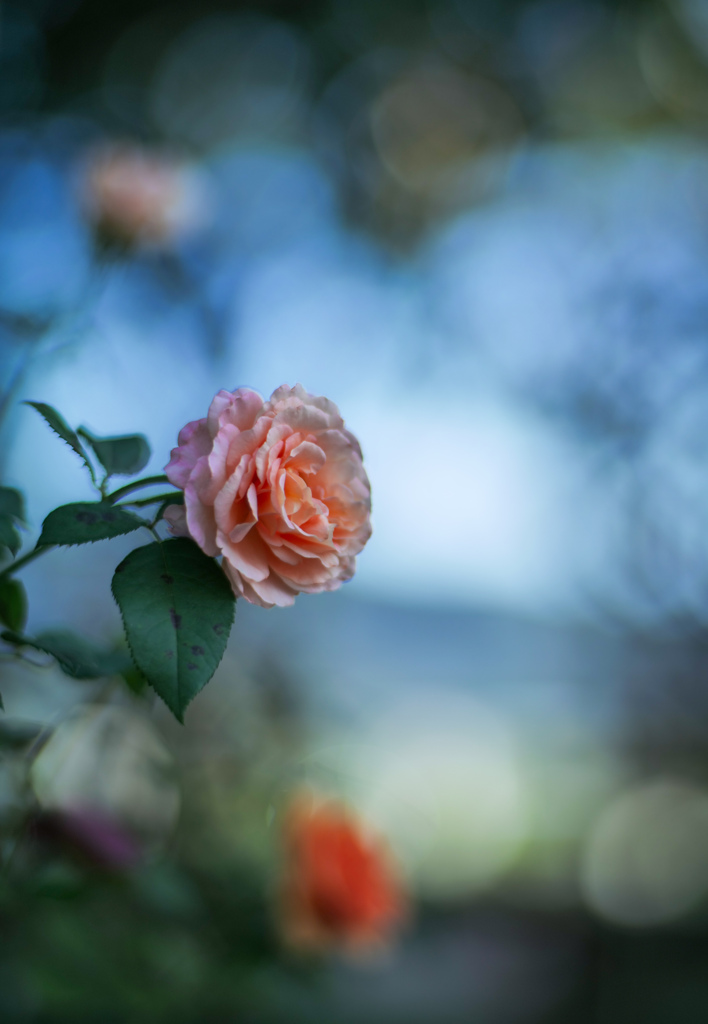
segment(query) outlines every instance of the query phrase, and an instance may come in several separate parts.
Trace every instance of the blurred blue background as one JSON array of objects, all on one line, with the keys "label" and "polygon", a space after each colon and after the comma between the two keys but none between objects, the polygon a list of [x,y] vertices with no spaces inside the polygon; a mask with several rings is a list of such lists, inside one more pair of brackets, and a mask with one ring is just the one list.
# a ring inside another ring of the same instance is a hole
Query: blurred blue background
[{"label": "blurred blue background", "polygon": [[[0,807],[10,835],[29,799],[50,810],[89,800],[142,835],[150,854],[140,868],[106,880],[76,864],[71,848],[19,858],[18,882],[0,890],[2,1020],[205,1020],[527,1024],[694,1024],[708,1015],[708,12],[701,0],[348,0],[302,2],[7,0],[0,9],[0,466],[4,483],[27,494],[30,548],[50,508],[91,495],[79,463],[20,399],[48,402],[100,435],[143,431],[154,449],[147,472],[160,473],[183,423],[204,415],[215,391],[247,384],[264,394],[295,381],[334,400],[362,445],[372,485],[374,533],[352,582],[335,594],[302,597],[287,611],[239,607],[226,659],[179,729],[161,707],[119,691],[106,699],[48,666],[2,665],[6,720],[44,738],[25,779],[26,752],[11,729],[4,742]],[[417,908],[404,936],[385,958],[357,967],[334,956],[317,965],[288,958],[268,935],[282,805],[301,782],[343,795],[389,839]],[[195,216],[162,243],[116,251],[100,247],[85,197],[91,153],[116,140],[178,160]],[[66,626],[106,645],[118,641],[122,627],[108,587],[113,569],[135,541],[126,538],[53,553],[24,570],[34,630]]]}]

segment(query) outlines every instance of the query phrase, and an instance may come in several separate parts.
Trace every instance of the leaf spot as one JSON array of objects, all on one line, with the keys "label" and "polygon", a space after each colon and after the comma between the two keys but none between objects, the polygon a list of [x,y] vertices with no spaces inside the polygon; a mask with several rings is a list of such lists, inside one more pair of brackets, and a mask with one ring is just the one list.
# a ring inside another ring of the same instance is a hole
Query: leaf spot
[{"label": "leaf spot", "polygon": [[191,662],[187,665],[188,670],[195,670],[197,669],[197,665]]},{"label": "leaf spot", "polygon": [[191,649],[192,653],[196,656],[203,655],[205,652],[203,647],[199,645],[193,645]]},{"label": "leaf spot", "polygon": [[166,650],[165,653],[166,658],[171,659],[175,656],[173,650]]},{"label": "leaf spot", "polygon": [[218,636],[222,635],[223,631],[223,625],[219,623],[216,623],[212,628],[214,633]]},{"label": "leaf spot", "polygon": [[174,578],[171,574],[164,573],[159,578],[169,585],[174,583]]},{"label": "leaf spot", "polygon": [[182,620],[182,616],[176,612],[175,608],[170,608],[169,611],[170,619],[174,628],[177,630],[180,628]]},{"label": "leaf spot", "polygon": [[98,520],[98,516],[92,512],[81,510],[83,511],[77,512],[75,517],[77,522],[83,523],[87,525],[94,525]]}]

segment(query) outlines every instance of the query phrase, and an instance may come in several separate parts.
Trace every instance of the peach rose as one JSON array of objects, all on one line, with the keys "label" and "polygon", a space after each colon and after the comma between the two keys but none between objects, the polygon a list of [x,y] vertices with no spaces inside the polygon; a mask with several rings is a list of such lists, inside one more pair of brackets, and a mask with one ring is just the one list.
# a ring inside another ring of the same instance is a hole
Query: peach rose
[{"label": "peach rose", "polygon": [[184,506],[170,506],[164,514],[175,536],[191,536],[208,556],[223,555],[222,565],[237,595],[263,607],[291,605],[299,592],[313,593],[336,589],[355,573],[355,558],[370,536],[370,489],[358,442],[345,426],[336,406],[326,398],[312,396],[298,384],[291,388],[283,384],[265,403],[259,394],[247,388],[219,392],[212,402],[207,417],[187,424],[181,431],[165,471],[171,483],[184,491]]},{"label": "peach rose", "polygon": [[284,834],[285,865],[281,895],[281,923],[286,941],[301,948],[324,948],[334,945],[354,951],[373,950],[384,945],[404,916],[405,902],[403,890],[386,849],[381,841],[371,836],[353,814],[337,802],[318,800],[313,794],[302,794],[294,800],[286,819]]},{"label": "peach rose", "polygon": [[103,238],[130,245],[139,244],[164,245],[196,225],[200,219],[202,203],[195,177],[183,164],[160,153],[150,151],[129,143],[109,143],[95,148],[87,157],[82,185],[84,206],[88,215]]}]

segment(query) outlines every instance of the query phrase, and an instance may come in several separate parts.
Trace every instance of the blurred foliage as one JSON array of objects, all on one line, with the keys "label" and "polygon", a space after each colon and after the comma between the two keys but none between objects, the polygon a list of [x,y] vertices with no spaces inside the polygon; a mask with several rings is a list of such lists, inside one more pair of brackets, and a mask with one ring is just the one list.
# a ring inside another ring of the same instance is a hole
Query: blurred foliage
[{"label": "blurred foliage", "polygon": [[[261,310],[294,293],[296,313],[321,344],[313,363],[327,363],[335,336],[368,389],[390,348],[403,391],[455,379],[461,405],[487,387],[556,430],[584,478],[572,499],[579,548],[599,567],[584,596],[600,628],[581,635],[506,619],[344,606],[346,630],[320,605],[297,625],[262,634],[246,615],[243,646],[192,709],[186,730],[158,716],[140,674],[94,678],[108,648],[82,650],[91,663],[79,690],[43,659],[53,635],[2,654],[4,704],[27,709],[0,722],[0,818],[4,872],[0,886],[0,1018],[4,1021],[201,1021],[483,1024],[694,1024],[708,1015],[708,841],[706,829],[708,560],[706,115],[708,111],[708,17],[703,0],[265,0],[248,4],[209,0],[6,0],[0,11],[0,421],[9,439],[7,413],[33,368],[52,366],[90,333],[97,346],[113,320],[145,341],[169,335],[169,363],[181,368],[194,352],[230,371],[248,309],[243,281],[262,270],[247,299]],[[300,777],[320,770],[325,781],[366,794],[409,854],[422,897],[400,949],[369,966],[297,959],[284,948],[277,921],[281,808]],[[107,245],[78,199],[86,154],[108,137],[190,160],[205,184],[200,230],[162,247]],[[449,707],[438,745],[415,731],[408,696],[425,684],[442,708],[454,682],[496,704],[496,716]],[[352,763],[327,762],[326,750],[367,716],[382,732]],[[142,464],[140,438],[123,451],[84,428],[80,433],[107,469]],[[25,513],[3,487],[0,540],[6,553],[17,549]],[[25,591],[2,588],[0,616],[12,632],[24,631]],[[377,701],[402,678],[406,691],[385,731]],[[333,691],[342,701],[322,740],[314,706]],[[310,648],[335,652],[317,683],[303,680]],[[79,798],[102,807],[111,821],[72,819]],[[136,842],[144,852],[137,865],[115,863]]]}]

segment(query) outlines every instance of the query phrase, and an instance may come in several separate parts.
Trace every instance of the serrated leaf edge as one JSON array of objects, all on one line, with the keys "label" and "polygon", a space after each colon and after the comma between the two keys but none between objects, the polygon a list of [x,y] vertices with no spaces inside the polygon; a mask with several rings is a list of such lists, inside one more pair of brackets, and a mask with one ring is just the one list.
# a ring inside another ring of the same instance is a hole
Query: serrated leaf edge
[{"label": "serrated leaf edge", "polygon": [[[95,471],[79,439],[77,432],[67,425],[69,431],[73,434],[76,439],[76,445],[65,438],[56,429],[38,406],[43,405],[48,405],[48,403],[39,403],[29,400],[25,400],[24,404],[28,404],[32,407],[40,414],[47,425],[58,438],[80,457],[86,466],[90,474],[92,480],[95,484]],[[63,419],[57,410],[53,410],[62,419]]]},{"label": "serrated leaf edge", "polygon": [[[147,527],[147,522],[128,510],[120,509],[128,516],[133,517],[138,521],[132,530],[126,530],[111,537],[103,537],[67,543],[52,541],[42,541],[42,535],[46,521],[53,513],[70,505],[97,505],[104,504],[104,502],[71,502],[66,505],[59,506],[48,513],[43,522],[39,537],[36,543],[36,547],[57,547],[70,548],[92,544],[115,539],[122,536],[128,536],[130,533],[135,532],[142,527]],[[111,505],[110,508],[119,508],[119,506]]]},{"label": "serrated leaf edge", "polygon": [[[145,678],[148,684],[178,721],[180,725],[184,725],[184,713],[191,703],[202,691],[211,680],[222,661],[225,653],[226,647],[212,674],[200,690],[188,697],[181,713],[174,709],[171,705],[156,689],[152,683],[149,676],[137,661],[130,639],[122,609],[114,591],[114,582],[117,570],[138,548],[134,548],[119,564],[114,572],[111,582],[111,593],[118,607],[128,648],[135,667]],[[235,598],[232,605],[231,616],[228,625],[227,643],[235,618],[235,607],[236,603]],[[170,568],[165,561],[165,569]],[[151,545],[147,544],[139,547],[148,547]]]},{"label": "serrated leaf edge", "polygon": [[[104,468],[110,477],[117,476],[124,476],[128,477],[135,476],[142,472],[149,462],[152,455],[152,451],[148,439],[142,434],[136,434],[116,435],[104,437],[98,437],[94,435],[84,426],[80,426],[75,433],[86,441],[103,468]],[[145,462],[137,469],[129,472],[125,471],[109,471],[96,448],[95,444],[107,443],[126,440],[139,437],[145,444],[148,452]]]}]

